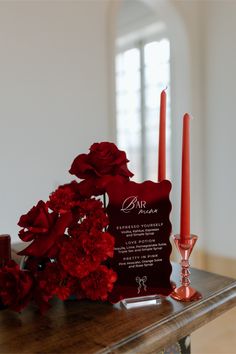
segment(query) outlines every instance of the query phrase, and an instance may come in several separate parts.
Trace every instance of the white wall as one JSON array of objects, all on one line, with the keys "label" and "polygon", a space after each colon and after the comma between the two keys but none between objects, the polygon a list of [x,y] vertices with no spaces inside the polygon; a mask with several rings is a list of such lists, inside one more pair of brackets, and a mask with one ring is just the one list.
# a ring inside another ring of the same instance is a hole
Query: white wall
[{"label": "white wall", "polygon": [[205,24],[206,28],[205,37],[205,51],[206,55],[205,59],[206,87],[205,92],[206,110],[205,114],[206,120],[206,193],[206,213],[207,217],[206,224],[206,231],[207,247],[213,254],[217,254],[235,258],[236,254],[235,214],[236,186],[236,113],[236,93],[235,89],[236,77],[236,43],[235,39],[236,27],[236,1],[212,2],[208,0],[205,13]]},{"label": "white wall", "polygon": [[[187,47],[186,53],[180,50],[183,45],[183,39],[176,37],[175,31],[173,31],[173,40],[175,47],[179,50],[174,53],[177,58],[173,57],[173,61],[179,60],[179,67],[174,70],[181,70],[181,75],[177,78],[176,76],[175,89],[179,94],[178,100],[182,102],[182,109],[190,113],[193,118],[190,124],[191,146],[191,232],[200,236],[196,247],[205,248],[204,211],[204,185],[205,181],[204,160],[205,151],[203,130],[205,122],[204,111],[203,91],[204,79],[203,71],[204,65],[204,59],[203,44],[201,38],[201,34],[203,26],[202,21],[202,15],[200,2],[196,1],[172,1],[173,6],[180,17],[179,20],[182,24],[186,36],[185,43]],[[174,155],[174,158],[177,159],[176,166],[180,171],[180,163],[181,156]],[[177,120],[176,126],[180,124],[179,119],[183,117],[174,116],[173,121]],[[186,89],[184,79],[189,83]],[[180,140],[174,144],[183,144]],[[185,54],[188,58],[182,58]],[[186,67],[186,60],[189,65]],[[189,90],[188,95],[185,89]],[[175,139],[175,133],[172,138]],[[182,133],[182,125],[181,127],[181,135]]]},{"label": "white wall", "polygon": [[[235,258],[236,242],[234,222],[236,191],[235,185],[236,177],[236,166],[235,161],[236,141],[235,137],[236,127],[235,111],[236,51],[235,33],[236,29],[236,1],[212,1],[196,1],[173,1],[173,2],[185,25],[189,41],[191,73],[191,89],[193,114],[199,122],[192,121],[192,129],[197,129],[193,136],[192,143],[192,171],[193,175],[192,188],[193,222],[196,226],[202,215],[203,228],[200,237],[203,241],[200,246],[209,253],[226,257]],[[202,187],[199,191],[198,178],[202,181]],[[201,214],[199,208],[203,209]]]},{"label": "white wall", "polygon": [[10,233],[16,241],[19,228],[17,224],[20,215],[26,212],[41,198],[46,200],[49,194],[59,184],[65,183],[73,178],[67,172],[74,157],[79,153],[86,152],[92,142],[109,139],[108,105],[107,36],[107,1],[53,2],[17,2],[0,2],[0,159],[1,168],[0,181],[0,233]]}]

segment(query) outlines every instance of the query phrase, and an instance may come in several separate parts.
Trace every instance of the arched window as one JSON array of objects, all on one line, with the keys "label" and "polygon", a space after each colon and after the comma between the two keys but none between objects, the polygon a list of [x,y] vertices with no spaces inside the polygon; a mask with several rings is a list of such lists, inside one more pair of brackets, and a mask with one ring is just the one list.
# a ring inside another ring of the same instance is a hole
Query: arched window
[{"label": "arched window", "polygon": [[158,132],[159,124],[159,114],[160,94],[163,89],[168,87],[167,94],[167,122],[166,126],[167,130],[167,177],[170,177],[170,143],[171,139],[170,118],[170,42],[166,34],[165,27],[163,23],[157,21],[144,5],[138,2],[124,2],[120,11],[118,25],[118,34],[116,44],[117,53],[116,56],[116,121],[117,141],[120,148],[125,150],[130,160],[130,167],[135,173],[135,181],[142,181],[148,179],[157,181]]}]

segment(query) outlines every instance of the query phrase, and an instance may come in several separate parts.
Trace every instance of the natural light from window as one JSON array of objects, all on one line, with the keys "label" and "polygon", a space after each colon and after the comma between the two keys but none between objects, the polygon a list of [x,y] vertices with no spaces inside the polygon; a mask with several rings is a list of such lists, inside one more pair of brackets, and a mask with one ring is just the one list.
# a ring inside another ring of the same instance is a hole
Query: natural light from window
[{"label": "natural light from window", "polygon": [[135,174],[133,180],[140,182],[147,179],[157,181],[158,132],[159,126],[159,115],[160,95],[161,91],[167,87],[167,118],[166,127],[167,135],[166,139],[167,147],[167,178],[170,178],[170,137],[171,133],[170,126],[170,44],[168,39],[162,39],[161,40],[141,41],[134,46],[119,52],[116,57],[116,105],[117,127],[117,141],[119,148],[125,150],[130,161],[129,167]]}]

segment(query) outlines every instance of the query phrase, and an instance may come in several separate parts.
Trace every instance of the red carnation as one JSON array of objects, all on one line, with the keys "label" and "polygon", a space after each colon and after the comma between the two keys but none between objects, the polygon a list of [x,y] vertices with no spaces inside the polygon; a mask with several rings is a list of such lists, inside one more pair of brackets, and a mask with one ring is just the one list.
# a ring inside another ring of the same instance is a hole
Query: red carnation
[{"label": "red carnation", "polygon": [[115,280],[116,281],[117,277],[116,273],[113,270],[109,269],[105,266],[101,265],[95,271],[91,273],[86,277],[82,279],[81,280],[81,287],[85,294],[87,298],[88,298],[92,300],[103,300],[103,301],[107,300],[108,294],[108,293],[112,291]]},{"label": "red carnation", "polygon": [[53,296],[57,296],[59,298],[63,300],[67,299],[71,293],[71,287],[68,281],[68,275],[63,269],[56,261],[52,263],[47,263],[44,269],[38,272],[36,276],[37,276],[37,281],[36,286],[34,290],[34,300],[36,304],[37,304],[39,308],[41,313],[45,313],[50,307],[49,301]]},{"label": "red carnation", "polygon": [[87,257],[90,257],[93,262],[98,264],[104,261],[109,257],[113,257],[114,247],[114,237],[109,234],[108,232],[100,232],[95,229],[91,229],[89,234],[84,233],[80,235],[80,240],[79,238],[82,247]]},{"label": "red carnation", "polygon": [[65,271],[73,277],[76,277],[80,279],[87,275],[98,267],[99,262],[94,263],[91,257],[87,255],[81,246],[81,244],[78,239],[73,239],[72,243],[69,238],[63,241],[61,247],[59,256],[59,260],[61,264]]},{"label": "red carnation", "polygon": [[73,182],[63,185],[59,186],[57,190],[52,193],[51,194],[47,203],[47,206],[52,210],[61,214],[61,213],[65,213],[69,211],[80,203],[81,197],[79,191],[79,184],[75,181],[71,181]]},{"label": "red carnation", "polygon": [[42,294],[42,298],[47,302],[55,295],[62,294],[60,295],[64,294],[65,295],[61,296],[63,300],[64,300],[69,297],[70,293],[70,288],[67,283],[66,278],[67,278],[67,274],[64,270],[57,262],[52,262],[54,263],[48,263],[43,271],[38,272],[37,287],[37,291]]},{"label": "red carnation", "polygon": [[[134,175],[128,170],[127,165],[128,161],[124,151],[120,151],[115,144],[107,142],[102,142],[93,144],[90,148],[90,152],[87,154],[82,154],[77,156],[73,162],[71,168],[69,172],[72,174],[77,176],[78,178],[85,179],[85,181],[81,182],[80,190],[82,194],[86,196],[97,195],[102,194],[105,190],[106,185],[108,184],[112,177],[116,176],[120,176],[126,180]],[[90,190],[93,193],[89,194]]]},{"label": "red carnation", "polygon": [[28,304],[31,299],[32,295],[33,280],[32,276],[30,272],[26,270],[20,270],[19,265],[13,261],[9,261],[7,265],[0,269],[0,296],[4,304],[8,306],[12,310],[19,312]]},{"label": "red carnation", "polygon": [[80,278],[80,279],[86,276],[93,271],[99,266],[101,262],[105,261],[108,257],[112,257],[114,249],[114,238],[110,234],[105,232],[101,232],[95,229],[91,229],[89,233],[82,233],[78,239],[74,240],[69,238],[62,243],[61,249],[59,257],[61,263],[65,270],[72,276]]},{"label": "red carnation", "polygon": [[105,210],[102,206],[102,202],[98,200],[94,199],[88,199],[90,200],[85,200],[79,203],[79,207],[77,211],[77,215],[81,222],[77,223],[78,219],[77,221],[75,217],[75,222],[71,226],[68,231],[71,236],[75,237],[79,237],[80,234],[84,232],[89,232],[90,228],[95,228],[101,231],[109,224],[109,220],[107,214],[105,214]]}]

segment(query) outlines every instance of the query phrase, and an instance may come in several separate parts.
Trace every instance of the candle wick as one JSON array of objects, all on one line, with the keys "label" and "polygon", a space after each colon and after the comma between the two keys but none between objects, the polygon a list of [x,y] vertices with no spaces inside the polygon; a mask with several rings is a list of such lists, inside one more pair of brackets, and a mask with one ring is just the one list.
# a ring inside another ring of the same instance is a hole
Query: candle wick
[{"label": "candle wick", "polygon": [[188,115],[191,120],[193,119],[194,121],[195,117],[194,116],[188,113],[185,113],[184,116],[187,115]]}]

